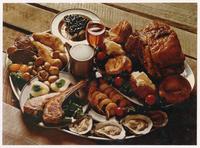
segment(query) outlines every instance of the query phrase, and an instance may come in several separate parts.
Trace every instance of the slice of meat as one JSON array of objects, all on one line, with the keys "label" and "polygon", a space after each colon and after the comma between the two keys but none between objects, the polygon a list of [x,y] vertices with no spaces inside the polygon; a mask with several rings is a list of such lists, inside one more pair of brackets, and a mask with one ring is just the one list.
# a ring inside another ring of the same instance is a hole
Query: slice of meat
[{"label": "slice of meat", "polygon": [[38,113],[43,111],[44,105],[52,98],[59,95],[59,93],[49,93],[51,94],[47,94],[42,96],[32,98],[27,100],[24,105],[23,110],[24,113],[34,116],[39,114]]},{"label": "slice of meat", "polygon": [[22,35],[18,37],[15,39],[14,45],[19,49],[23,49],[33,51],[35,52],[36,50],[31,42],[31,40],[29,36],[27,35]]},{"label": "slice of meat", "polygon": [[58,95],[52,98],[45,104],[43,114],[43,118],[42,116],[44,123],[49,124],[59,124],[62,120],[64,113],[61,106],[62,106],[62,104],[68,97],[70,95],[82,87],[86,84],[86,81],[81,81],[79,82],[73,86],[70,87],[66,90],[62,92]]},{"label": "slice of meat", "polygon": [[8,55],[8,58],[14,63],[24,64],[28,64],[29,62],[34,61],[34,55],[36,55],[33,51],[24,49],[17,49],[17,50]]}]

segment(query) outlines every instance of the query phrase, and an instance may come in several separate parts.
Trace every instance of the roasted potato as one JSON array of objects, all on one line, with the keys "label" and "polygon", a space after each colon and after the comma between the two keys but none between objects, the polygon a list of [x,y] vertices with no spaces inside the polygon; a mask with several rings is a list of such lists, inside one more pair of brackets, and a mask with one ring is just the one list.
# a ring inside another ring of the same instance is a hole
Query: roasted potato
[{"label": "roasted potato", "polygon": [[50,83],[52,83],[56,81],[59,77],[56,75],[51,75],[53,76],[49,76],[48,81]]},{"label": "roasted potato", "polygon": [[55,66],[50,66],[49,71],[50,74],[53,75],[58,75],[59,73],[59,68]]},{"label": "roasted potato", "polygon": [[43,68],[47,71],[48,71],[51,65],[49,64],[51,63],[45,62],[43,66]]},{"label": "roasted potato", "polygon": [[59,53],[59,59],[64,63],[62,64],[67,64],[68,60],[66,53]]},{"label": "roasted potato", "polygon": [[54,59],[53,63],[50,65],[58,67],[60,70],[62,68],[63,64],[61,60],[59,59]]}]

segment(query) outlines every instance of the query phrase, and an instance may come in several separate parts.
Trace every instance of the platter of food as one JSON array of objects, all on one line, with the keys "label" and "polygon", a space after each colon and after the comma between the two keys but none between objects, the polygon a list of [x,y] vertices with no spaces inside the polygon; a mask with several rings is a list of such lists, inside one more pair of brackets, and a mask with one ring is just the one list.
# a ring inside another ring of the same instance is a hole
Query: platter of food
[{"label": "platter of food", "polygon": [[73,45],[83,43],[87,43],[85,36],[85,31],[87,23],[92,20],[93,21],[100,21],[99,17],[95,14],[87,10],[83,9],[69,9],[58,14],[52,21],[51,30],[52,34],[53,34],[59,37],[63,42],[67,42],[68,44]]},{"label": "platter of food", "polygon": [[[25,120],[45,128],[55,128],[67,133],[86,138],[98,140],[117,140],[128,139],[148,134],[155,130],[166,126],[168,122],[168,118],[167,109],[178,104],[186,103],[195,84],[194,75],[189,65],[185,60],[185,56],[181,48],[176,32],[167,25],[161,22],[154,21],[143,28],[139,30],[134,30],[128,21],[123,20],[109,29],[104,25],[96,15],[85,10],[67,10],[57,15],[52,22],[51,33],[47,32],[35,33],[18,37],[12,46],[7,49],[8,57],[8,66],[10,83],[13,91],[19,101],[20,107]],[[64,34],[71,34],[65,37]]]}]

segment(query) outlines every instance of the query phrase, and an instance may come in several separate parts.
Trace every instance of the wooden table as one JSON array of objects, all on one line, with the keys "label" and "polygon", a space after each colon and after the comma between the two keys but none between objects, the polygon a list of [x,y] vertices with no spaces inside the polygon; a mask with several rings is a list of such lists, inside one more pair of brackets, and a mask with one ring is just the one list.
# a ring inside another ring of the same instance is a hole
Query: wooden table
[{"label": "wooden table", "polygon": [[172,27],[177,33],[183,50],[186,55],[186,60],[192,68],[196,79],[197,69],[197,4],[193,3],[187,4],[178,4],[174,3],[146,4],[139,3],[133,4],[116,4],[112,3],[100,4],[101,3],[93,4],[49,4],[44,3],[40,4],[3,4],[3,53],[4,57],[3,102],[3,144],[139,144],[143,145],[152,144],[178,144],[183,145],[188,144],[196,144],[196,113],[197,109],[196,100],[197,99],[196,92],[196,85],[193,91],[190,100],[186,103],[178,107],[167,111],[169,115],[169,124],[164,128],[139,138],[124,141],[115,143],[111,142],[105,142],[88,140],[70,135],[59,131],[39,128],[40,127],[30,127],[24,123],[19,109],[18,102],[13,94],[9,84],[7,72],[7,65],[5,65],[6,53],[6,49],[13,44],[15,38],[20,35],[25,34],[30,34],[33,32],[38,32],[45,31],[50,29],[51,21],[56,14],[64,10],[74,8],[80,8],[90,10],[98,15],[106,25],[110,27],[117,23],[121,20],[125,19],[129,21],[135,29],[140,29],[153,20],[160,20],[165,22],[172,26]]}]

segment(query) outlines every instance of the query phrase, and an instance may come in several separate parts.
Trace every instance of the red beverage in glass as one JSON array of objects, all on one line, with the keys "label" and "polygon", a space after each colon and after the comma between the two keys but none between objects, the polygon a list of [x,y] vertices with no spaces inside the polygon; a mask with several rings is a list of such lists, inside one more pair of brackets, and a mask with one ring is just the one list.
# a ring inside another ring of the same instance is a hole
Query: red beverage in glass
[{"label": "red beverage in glass", "polygon": [[89,44],[90,45],[95,48],[101,45],[102,43],[103,45],[103,42],[105,34],[105,27],[102,23],[93,21],[89,21],[91,22],[88,22],[86,30],[86,37]]}]

